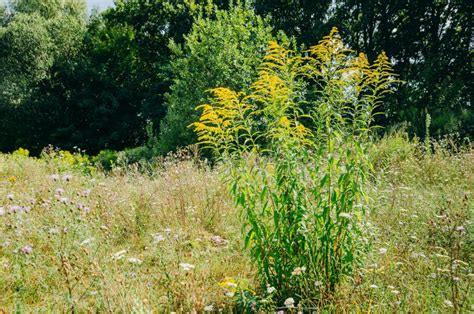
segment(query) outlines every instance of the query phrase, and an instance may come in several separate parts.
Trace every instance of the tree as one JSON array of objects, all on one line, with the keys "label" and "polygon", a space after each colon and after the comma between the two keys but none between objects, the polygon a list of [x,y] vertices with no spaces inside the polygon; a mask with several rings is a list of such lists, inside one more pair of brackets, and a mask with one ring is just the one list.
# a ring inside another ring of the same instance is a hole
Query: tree
[{"label": "tree", "polygon": [[50,52],[53,46],[52,40],[49,35],[45,19],[38,15],[18,14],[12,20],[3,31],[0,38],[0,98],[2,103],[9,103],[12,105],[18,105],[30,94],[37,83],[47,77],[54,60]]},{"label": "tree", "polygon": [[399,86],[399,90],[388,99],[384,108],[387,115],[384,125],[391,125],[405,121],[411,123],[411,130],[420,135],[424,134],[425,127],[424,123],[426,114],[430,114],[432,118],[432,134],[440,134],[459,132],[466,135],[473,132],[473,104],[471,43],[472,37],[472,2],[462,0],[450,1],[446,0],[432,1],[421,0],[387,1],[375,0],[367,1],[339,0],[334,23],[341,24],[342,32],[350,38],[351,45],[357,49],[367,51],[371,61],[378,52],[385,51],[391,57],[395,70],[406,83]]},{"label": "tree", "polygon": [[395,70],[406,83],[398,86],[398,92],[392,95],[381,109],[387,113],[386,118],[379,122],[386,126],[396,125],[405,121],[410,123],[412,132],[423,135],[425,128],[424,122],[426,114],[430,114],[432,118],[432,134],[441,134],[456,132],[466,135],[473,135],[474,129],[472,67],[472,23],[473,2],[468,0],[378,0],[360,1],[352,0],[320,1],[260,0],[255,2],[255,8],[259,14],[268,14],[271,18],[274,26],[297,38],[299,43],[307,44],[317,41],[331,26],[338,26],[344,37],[349,39],[347,44],[357,50],[365,51],[371,61],[382,51],[387,52],[394,64]]},{"label": "tree", "polygon": [[86,5],[85,1],[81,0],[11,0],[10,4],[14,12],[20,13],[31,14],[38,14],[47,20],[51,20],[63,15],[72,16],[83,19],[85,19],[86,11]]},{"label": "tree", "polygon": [[257,0],[254,5],[257,13],[263,16],[268,15],[271,19],[274,29],[279,30],[283,30],[287,35],[297,38],[298,42],[308,46],[321,39],[332,27],[327,22],[330,13],[331,4],[334,2],[330,0],[315,0],[305,1],[283,0]]},{"label": "tree", "polygon": [[170,74],[168,69],[171,55],[171,51],[168,45],[170,41],[182,42],[184,34],[188,32],[195,17],[204,9],[206,1],[200,1],[202,5],[192,1],[161,0],[145,1],[133,0],[129,1],[117,1],[116,6],[99,15],[92,18],[88,26],[81,55],[70,68],[64,68],[58,76],[52,94],[58,95],[57,101],[62,104],[63,109],[53,130],[49,132],[50,142],[67,149],[77,145],[93,155],[103,149],[119,150],[140,145],[145,141],[145,127],[148,119],[159,125],[165,113],[163,95],[169,88]]},{"label": "tree", "polygon": [[172,46],[175,56],[171,64],[173,76],[173,83],[167,96],[167,113],[160,130],[160,145],[164,153],[174,149],[178,146],[188,145],[195,141],[195,135],[187,126],[195,120],[198,114],[194,109],[199,104],[205,103],[208,99],[205,92],[209,89],[218,86],[228,86],[240,90],[246,90],[256,77],[261,57],[265,53],[266,45],[272,38],[272,30],[268,21],[260,17],[246,4],[238,4],[227,11],[216,9],[215,18],[205,17],[198,18],[194,24],[190,33],[186,35],[184,45],[173,44]]},{"label": "tree", "polygon": [[[0,135],[0,146],[2,150],[12,150],[19,146],[26,146],[40,149],[49,143],[49,133],[44,131],[59,122],[51,120],[56,116],[53,112],[60,112],[59,103],[53,103],[52,99],[57,99],[57,95],[51,93],[50,85],[61,85],[54,79],[58,77],[59,69],[73,60],[80,50],[85,29],[85,4],[84,0],[52,1],[35,1],[19,0],[11,3],[7,18],[3,18],[5,26],[0,31]],[[39,104],[39,98],[47,101]],[[37,136],[44,136],[39,142]]]},{"label": "tree", "polygon": [[172,52],[169,46],[170,41],[180,43],[184,40],[183,36],[189,32],[195,19],[201,14],[209,14],[212,10],[212,0],[154,0],[148,1],[134,0],[124,1],[116,1],[116,6],[105,13],[104,17],[106,29],[118,25],[125,25],[133,30],[135,35],[130,47],[136,55],[136,62],[135,66],[136,72],[135,83],[142,88],[135,101],[140,104],[140,113],[143,117],[143,128],[147,119],[152,120],[154,125],[157,130],[166,112],[164,94],[169,91],[172,75],[169,68]]}]

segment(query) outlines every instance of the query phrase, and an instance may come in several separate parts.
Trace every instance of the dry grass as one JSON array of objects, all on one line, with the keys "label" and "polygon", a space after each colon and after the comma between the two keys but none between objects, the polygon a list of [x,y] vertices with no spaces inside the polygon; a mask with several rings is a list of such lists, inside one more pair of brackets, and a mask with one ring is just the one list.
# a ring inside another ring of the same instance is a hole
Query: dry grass
[{"label": "dry grass", "polygon": [[[200,162],[190,159],[160,163],[148,176],[135,169],[117,169],[106,175],[100,172],[85,176],[79,170],[59,168],[50,161],[0,154],[0,206],[5,212],[0,219],[0,311],[47,312],[51,311],[164,312],[199,312],[209,305],[228,312],[233,310],[235,299],[227,296],[219,283],[231,278],[252,284],[253,268],[242,246],[239,216],[216,172]],[[366,240],[372,244],[372,250],[354,276],[346,281],[334,298],[323,310],[342,312],[459,312],[473,310],[472,267],[473,255],[474,153],[470,151],[452,155],[442,150],[424,159],[415,146],[398,138],[381,142],[374,154],[379,166],[370,189],[373,207],[368,216],[372,237]],[[195,265],[193,269],[186,271],[181,263]],[[62,177],[67,174],[73,175],[69,181]]]}]

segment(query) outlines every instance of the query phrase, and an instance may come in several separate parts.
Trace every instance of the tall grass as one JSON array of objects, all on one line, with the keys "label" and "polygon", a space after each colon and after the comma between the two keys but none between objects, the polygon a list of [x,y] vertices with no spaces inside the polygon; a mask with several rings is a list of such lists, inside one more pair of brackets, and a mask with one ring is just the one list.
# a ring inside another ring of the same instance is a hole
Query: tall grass
[{"label": "tall grass", "polygon": [[[48,159],[35,159],[22,156],[0,154],[0,208],[0,253],[0,310],[26,312],[76,311],[141,312],[201,312],[213,306],[214,311],[235,312],[243,308],[251,309],[266,300],[269,310],[285,305],[268,299],[273,288],[262,292],[256,279],[257,267],[242,248],[243,238],[237,210],[220,179],[220,173],[191,158],[168,159],[148,167],[146,173],[122,166],[107,173],[82,171],[77,166]],[[365,221],[366,239],[371,246],[363,265],[354,265],[352,273],[325,302],[317,305],[319,312],[466,312],[473,309],[473,285],[474,153],[470,150],[458,150],[455,154],[446,149],[447,145],[433,141],[433,154],[425,157],[423,144],[408,141],[404,134],[396,133],[378,141],[370,150],[370,159],[375,162],[374,177],[366,182],[366,194],[372,201]],[[70,200],[65,203],[56,197],[58,187],[64,189],[61,196]],[[308,273],[302,273],[300,280]]]}]

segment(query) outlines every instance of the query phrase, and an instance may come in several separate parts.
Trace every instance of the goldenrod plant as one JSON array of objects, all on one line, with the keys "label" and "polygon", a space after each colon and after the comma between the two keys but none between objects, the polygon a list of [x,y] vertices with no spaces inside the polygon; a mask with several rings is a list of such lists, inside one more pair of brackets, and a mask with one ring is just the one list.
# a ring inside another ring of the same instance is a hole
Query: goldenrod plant
[{"label": "goldenrod plant", "polygon": [[259,72],[259,76],[248,94],[220,87],[212,90],[213,102],[197,107],[203,111],[200,119],[191,125],[197,133],[201,144],[212,150],[217,158],[230,167],[226,177],[235,200],[242,208],[246,244],[258,269],[258,275],[262,288],[275,287],[274,300],[282,305],[289,298],[302,306],[314,306],[333,294],[344,276],[351,274],[355,262],[360,262],[367,245],[364,234],[368,228],[361,228],[365,219],[365,209],[370,205],[363,186],[372,168],[368,157],[374,118],[385,94],[391,91],[391,86],[396,80],[387,56],[382,52],[371,65],[364,54],[355,55],[342,41],[335,27],[329,35],[308,50],[300,54],[281,44],[271,41]]}]

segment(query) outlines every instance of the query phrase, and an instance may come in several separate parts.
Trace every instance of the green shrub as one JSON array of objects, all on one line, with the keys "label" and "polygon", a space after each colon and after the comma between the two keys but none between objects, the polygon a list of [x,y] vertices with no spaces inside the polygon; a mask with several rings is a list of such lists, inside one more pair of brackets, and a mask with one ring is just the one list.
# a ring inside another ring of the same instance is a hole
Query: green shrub
[{"label": "green shrub", "polygon": [[354,263],[361,262],[367,246],[364,223],[368,199],[365,192],[365,181],[370,172],[369,150],[372,146],[371,133],[374,111],[394,80],[388,58],[382,53],[371,66],[363,53],[355,57],[343,44],[335,29],[317,45],[312,47],[302,56],[274,42],[270,44],[257,80],[253,85],[250,93],[237,93],[225,88],[212,89],[214,99],[208,104],[201,106],[203,112],[199,121],[192,124],[202,145],[211,149],[226,167],[226,177],[235,200],[241,206],[244,222],[245,242],[257,267],[262,291],[270,287],[277,289],[273,296],[277,304],[291,307],[301,302],[303,306],[312,306],[332,296],[345,276],[352,273]]},{"label": "green shrub", "polygon": [[71,171],[76,171],[81,172],[87,174],[93,173],[96,169],[92,164],[90,157],[80,150],[77,150],[72,152],[65,150],[56,149],[50,146],[44,149],[41,154],[40,157],[54,167],[54,171],[62,172]]},{"label": "green shrub", "polygon": [[383,170],[390,166],[400,165],[404,161],[409,160],[421,155],[419,141],[416,137],[410,140],[408,133],[402,129],[387,134],[379,140],[376,143],[371,150],[370,157],[372,163],[375,171]]},{"label": "green shrub", "polygon": [[126,164],[132,164],[149,161],[153,159],[156,155],[154,151],[150,148],[146,146],[141,146],[134,148],[126,149],[120,153],[119,154],[119,161]]},{"label": "green shrub", "polygon": [[170,92],[167,96],[167,113],[160,127],[160,138],[161,152],[165,154],[170,151],[174,150],[179,146],[184,146],[194,143],[196,139],[195,134],[186,126],[198,118],[198,113],[194,110],[197,105],[209,101],[205,91],[216,86],[226,86],[239,90],[246,90],[257,75],[257,68],[264,53],[266,45],[272,38],[272,30],[267,21],[259,17],[248,5],[238,4],[228,11],[217,10],[214,18],[206,18],[202,17],[196,20],[191,31],[185,38],[184,48],[174,44],[172,46],[175,56],[171,66],[174,77]]},{"label": "green shrub", "polygon": [[30,153],[29,150],[25,149],[20,147],[20,148],[16,150],[13,152],[12,153],[13,156],[22,157],[29,157]]},{"label": "green shrub", "polygon": [[118,153],[116,151],[110,150],[101,150],[97,156],[93,157],[93,161],[96,165],[101,167],[105,170],[111,170],[113,167],[117,162],[118,157]]}]

